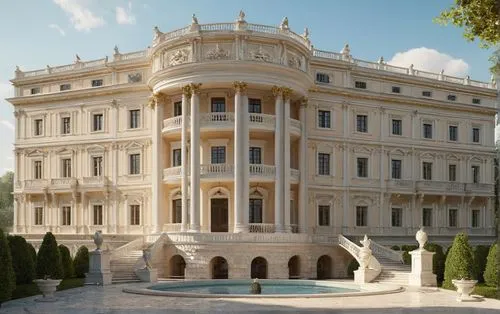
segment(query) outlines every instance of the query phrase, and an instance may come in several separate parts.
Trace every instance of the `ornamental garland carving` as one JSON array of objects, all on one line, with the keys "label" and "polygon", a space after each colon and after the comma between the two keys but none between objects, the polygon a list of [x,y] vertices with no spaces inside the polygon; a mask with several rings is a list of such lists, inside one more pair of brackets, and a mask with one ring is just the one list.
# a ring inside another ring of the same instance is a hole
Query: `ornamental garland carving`
[{"label": "ornamental garland carving", "polygon": [[271,62],[273,61],[272,58],[271,54],[270,54],[260,46],[259,45],[258,49],[254,50],[250,52],[250,56],[252,60],[264,62]]},{"label": "ornamental garland carving", "polygon": [[186,49],[180,49],[176,51],[168,57],[168,66],[172,66],[181,64],[186,63],[188,62],[189,58],[189,51]]},{"label": "ornamental garland carving", "polygon": [[229,59],[230,53],[229,51],[222,49],[224,48],[219,47],[219,44],[215,44],[217,45],[212,49],[207,52],[206,57],[209,60],[224,60]]}]

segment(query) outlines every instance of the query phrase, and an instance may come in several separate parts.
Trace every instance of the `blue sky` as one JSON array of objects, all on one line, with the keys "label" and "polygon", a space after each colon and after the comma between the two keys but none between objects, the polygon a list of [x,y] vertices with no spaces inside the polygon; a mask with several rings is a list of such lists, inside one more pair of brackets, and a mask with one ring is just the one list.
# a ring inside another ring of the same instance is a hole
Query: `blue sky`
[{"label": "blue sky", "polygon": [[278,25],[284,16],[288,17],[291,29],[301,34],[305,26],[309,28],[312,42],[317,49],[340,51],[344,44],[349,43],[354,58],[376,61],[380,56],[391,63],[404,66],[414,63],[416,68],[434,71],[445,69],[445,74],[462,76],[469,74],[472,79],[488,81],[490,77],[488,58],[493,51],[480,49],[477,42],[469,43],[462,38],[462,30],[451,26],[445,27],[433,23],[432,19],[452,4],[454,0],[348,0],[255,0],[251,1],[227,0],[140,1],[108,0],[5,0],[0,2],[0,36],[2,44],[0,51],[0,132],[0,150],[6,152],[0,159],[0,172],[13,168],[12,154],[13,132],[13,107],[2,99],[12,95],[9,81],[13,76],[15,65],[19,65],[23,70],[29,70],[72,63],[77,52],[84,61],[112,55],[115,43],[123,53],[143,49],[151,43],[153,26],[157,25],[164,32],[188,25],[191,20],[191,15],[195,13],[200,23],[233,22],[241,9],[245,10],[247,23]]}]

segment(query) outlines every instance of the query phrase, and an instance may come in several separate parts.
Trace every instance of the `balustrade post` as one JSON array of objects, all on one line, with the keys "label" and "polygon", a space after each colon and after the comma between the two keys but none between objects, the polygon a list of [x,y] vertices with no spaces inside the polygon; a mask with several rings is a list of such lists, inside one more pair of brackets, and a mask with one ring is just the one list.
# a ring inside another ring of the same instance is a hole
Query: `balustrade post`
[{"label": "balustrade post", "polygon": [[249,182],[249,138],[248,127],[249,123],[248,119],[248,97],[243,95],[246,89],[247,84],[243,82],[234,82],[233,85],[235,89],[235,134],[234,138],[235,152],[234,160],[235,166],[235,189],[234,212],[235,225],[234,230],[235,233],[244,232],[248,232]]},{"label": "balustrade post", "polygon": [[307,98],[303,98],[300,105],[299,118],[302,124],[300,141],[299,166],[300,171],[299,184],[299,202],[298,206],[299,216],[299,232],[303,233],[307,233],[307,228],[308,224],[307,219],[307,197],[308,199],[307,192],[307,148]]},{"label": "balustrade post", "polygon": [[190,149],[191,155],[191,165],[190,169],[191,173],[190,200],[190,232],[200,232],[200,136],[199,113],[199,92],[201,84],[199,84],[191,84],[190,87],[192,95],[191,96],[191,127],[190,125],[191,135]]},{"label": "balustrade post", "polygon": [[188,191],[189,187],[188,166],[188,111],[189,99],[191,96],[191,87],[188,85],[183,87],[182,104],[182,117],[181,140],[181,205],[182,209],[181,218],[181,231],[184,232],[188,230],[189,223],[188,220],[188,197],[189,193]]}]

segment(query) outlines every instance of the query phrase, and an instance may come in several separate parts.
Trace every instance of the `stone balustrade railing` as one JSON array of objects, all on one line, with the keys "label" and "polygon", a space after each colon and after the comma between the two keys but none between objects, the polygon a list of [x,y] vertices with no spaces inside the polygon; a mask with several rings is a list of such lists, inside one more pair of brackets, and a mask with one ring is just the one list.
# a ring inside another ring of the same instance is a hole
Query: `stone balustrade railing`
[{"label": "stone balustrade railing", "polygon": [[126,244],[115,249],[111,252],[111,259],[118,259],[125,256],[129,255],[132,251],[136,251],[137,250],[142,249],[145,243],[145,240],[143,236],[140,237]]},{"label": "stone balustrade railing", "polygon": [[251,164],[249,165],[250,169],[249,170],[250,176],[259,176],[270,177],[274,178],[275,176],[275,171],[276,167],[275,166],[260,164]]},{"label": "stone balustrade railing", "polygon": [[233,112],[211,112],[213,113],[209,113],[201,114],[200,123],[202,125],[211,125],[214,121],[215,123],[222,122],[227,122],[234,123],[235,120]]},{"label": "stone balustrade railing", "polygon": [[51,180],[50,184],[53,186],[74,186],[78,183],[77,182],[76,178],[57,178],[55,179],[51,179]]},{"label": "stone balustrade railing", "polygon": [[297,169],[290,168],[292,169],[290,169],[291,173],[291,179],[294,181],[299,181],[300,177],[300,171]]},{"label": "stone balustrade railing", "polygon": [[99,186],[103,185],[107,183],[106,177],[102,176],[93,176],[91,177],[83,177],[81,182],[83,186],[84,185],[99,185]]},{"label": "stone balustrade railing", "polygon": [[197,243],[195,244],[204,243],[215,243],[220,242],[224,243],[231,242],[237,242],[274,243],[311,243],[311,238],[307,234],[295,233],[167,233],[167,241],[175,243]]},{"label": "stone balustrade railing", "polygon": [[371,243],[370,250],[371,248],[373,254],[379,256],[387,258],[391,260],[403,263],[403,257],[401,252],[398,252],[386,247],[379,244],[374,241],[371,241]]},{"label": "stone balustrade railing", "polygon": [[290,119],[290,124],[291,128],[294,128],[299,130],[300,132],[301,126],[301,122],[298,120],[294,119]]},{"label": "stone balustrade railing", "polygon": [[274,233],[275,231],[275,225],[272,223],[249,223],[249,232],[252,233]]},{"label": "stone balustrade railing", "polygon": [[47,186],[48,184],[48,180],[42,179],[35,179],[31,180],[24,180],[24,187],[25,189],[38,188],[43,188]]},{"label": "stone balustrade railing", "polygon": [[339,245],[340,245],[348,251],[351,255],[357,259],[359,259],[359,257],[360,247],[342,235],[340,233],[338,236],[338,241]]},{"label": "stone balustrade railing", "polygon": [[201,167],[200,173],[202,177],[222,176],[227,175],[233,175],[234,173],[234,165],[230,164],[202,164]]},{"label": "stone balustrade railing", "polygon": [[182,166],[175,166],[177,167],[172,167],[163,169],[163,178],[166,179],[167,179],[171,177],[180,177],[182,174]]},{"label": "stone balustrade railing", "polygon": [[163,229],[164,232],[180,232],[182,227],[182,224],[180,223],[166,223],[168,224],[164,224]]},{"label": "stone balustrade railing", "polygon": [[249,113],[249,117],[250,127],[252,127],[252,125],[263,125],[268,126],[274,128],[275,126],[275,121],[276,119],[274,115],[265,114],[257,113]]}]

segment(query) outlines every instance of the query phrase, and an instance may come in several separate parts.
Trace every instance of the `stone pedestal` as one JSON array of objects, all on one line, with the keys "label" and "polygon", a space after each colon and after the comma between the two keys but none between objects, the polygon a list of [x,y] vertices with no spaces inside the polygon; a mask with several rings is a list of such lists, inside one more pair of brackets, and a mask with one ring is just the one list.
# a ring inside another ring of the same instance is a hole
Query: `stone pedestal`
[{"label": "stone pedestal", "polygon": [[154,269],[145,268],[141,269],[135,270],[135,272],[139,279],[143,282],[157,282],[157,276],[158,278],[157,269]]},{"label": "stone pedestal", "polygon": [[354,282],[357,284],[361,284],[368,283],[374,280],[378,273],[376,270],[370,269],[366,269],[368,268],[363,269],[359,269],[354,271]]},{"label": "stone pedestal", "polygon": [[110,271],[110,264],[111,252],[107,251],[96,250],[96,251],[89,252],[89,271],[86,275],[85,284],[92,284],[107,285],[111,284],[112,279],[112,275]]},{"label": "stone pedestal", "polygon": [[433,255],[436,253],[427,251],[424,249],[418,249],[413,251],[409,252],[412,258],[412,266],[411,273],[409,277],[409,286],[426,287],[437,287],[437,281],[436,276],[433,272]]}]

